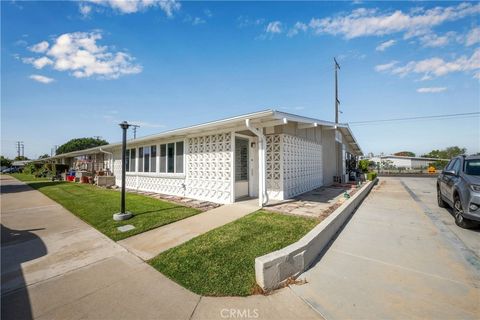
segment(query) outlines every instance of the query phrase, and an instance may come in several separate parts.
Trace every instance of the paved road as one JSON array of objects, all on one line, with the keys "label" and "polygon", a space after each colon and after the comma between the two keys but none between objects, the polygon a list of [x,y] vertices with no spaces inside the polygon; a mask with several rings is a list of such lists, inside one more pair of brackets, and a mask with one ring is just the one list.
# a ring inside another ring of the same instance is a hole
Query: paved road
[{"label": "paved road", "polygon": [[215,298],[196,295],[173,282],[128,251],[79,219],[62,207],[39,192],[12,178],[1,175],[1,284],[1,319],[170,319],[214,319],[237,318],[248,315],[260,319],[320,319],[319,315],[308,306],[288,288],[279,291],[269,296],[231,297]]},{"label": "paved road", "polygon": [[360,207],[344,229],[318,263],[303,275],[309,283],[302,285],[292,286],[293,290],[327,320],[334,319],[480,319],[480,260],[479,256],[480,230],[463,230],[456,227],[448,210],[438,208],[435,203],[435,180],[426,178],[382,178],[380,183]]}]

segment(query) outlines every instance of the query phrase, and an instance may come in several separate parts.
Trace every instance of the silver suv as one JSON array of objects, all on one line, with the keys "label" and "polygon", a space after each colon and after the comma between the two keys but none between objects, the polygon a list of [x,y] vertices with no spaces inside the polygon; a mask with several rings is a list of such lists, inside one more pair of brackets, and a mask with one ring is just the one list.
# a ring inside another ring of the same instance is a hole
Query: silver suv
[{"label": "silver suv", "polygon": [[455,220],[455,223],[462,228],[470,228],[476,226],[480,221],[480,156],[464,156],[463,155],[454,158],[450,161],[442,172],[438,177],[437,182],[437,199],[439,207],[445,207],[447,204],[453,208]]}]

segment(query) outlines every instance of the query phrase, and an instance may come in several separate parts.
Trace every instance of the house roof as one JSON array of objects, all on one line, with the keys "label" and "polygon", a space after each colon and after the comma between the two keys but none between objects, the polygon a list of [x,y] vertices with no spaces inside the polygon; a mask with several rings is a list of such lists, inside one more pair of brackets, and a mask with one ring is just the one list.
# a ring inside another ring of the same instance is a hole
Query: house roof
[{"label": "house roof", "polygon": [[[362,155],[363,153],[348,124],[342,123],[336,124],[333,122],[312,118],[297,115],[270,109],[267,110],[241,115],[182,128],[166,131],[156,134],[146,136],[135,139],[128,139],[127,145],[144,143],[154,140],[181,137],[198,133],[206,133],[210,131],[233,128],[233,127],[245,130],[245,120],[250,119],[252,125],[262,127],[287,123],[291,121],[300,123],[309,124],[315,126],[328,126],[337,128],[342,132],[346,140],[350,145],[356,155]],[[63,154],[52,157],[44,160],[59,158],[71,157],[102,152],[108,153],[107,150],[121,146],[121,141],[107,145]]]}]

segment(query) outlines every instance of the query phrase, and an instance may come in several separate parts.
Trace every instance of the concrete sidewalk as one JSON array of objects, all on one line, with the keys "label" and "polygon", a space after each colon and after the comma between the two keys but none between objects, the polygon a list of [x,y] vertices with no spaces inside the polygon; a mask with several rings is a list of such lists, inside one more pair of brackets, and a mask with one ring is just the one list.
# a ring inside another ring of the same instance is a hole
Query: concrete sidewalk
[{"label": "concrete sidewalk", "polygon": [[143,233],[128,238],[120,241],[118,243],[134,254],[145,260],[149,260],[164,251],[181,244],[191,239],[204,233],[240,218],[259,209],[257,199],[253,199],[222,206],[193,216]]},{"label": "concrete sidewalk", "polygon": [[12,178],[1,175],[2,246],[1,273],[2,282],[1,319],[192,319],[214,319],[237,318],[247,314],[259,319],[320,319],[319,315],[309,307],[288,288],[279,291],[269,296],[232,297],[216,298],[196,295],[173,282],[121,246],[109,239],[39,192]]},{"label": "concrete sidewalk", "polygon": [[480,319],[480,266],[470,262],[478,261],[473,253],[466,259],[464,249],[457,247],[444,232],[439,230],[398,179],[381,179],[380,185],[373,189],[370,195],[359,208],[342,232],[317,264],[300,277],[307,280],[308,284],[291,287],[297,294],[327,319]]}]

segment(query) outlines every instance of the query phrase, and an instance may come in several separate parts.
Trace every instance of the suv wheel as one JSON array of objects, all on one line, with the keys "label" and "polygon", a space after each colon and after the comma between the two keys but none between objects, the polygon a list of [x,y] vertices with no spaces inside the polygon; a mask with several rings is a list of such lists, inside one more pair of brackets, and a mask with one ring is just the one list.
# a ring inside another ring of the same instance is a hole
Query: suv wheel
[{"label": "suv wheel", "polygon": [[475,223],[472,221],[463,217],[463,210],[461,202],[457,194],[454,199],[454,204],[453,208],[455,220],[456,225],[462,228],[467,228],[465,229],[471,228],[475,226]]},{"label": "suv wheel", "polygon": [[439,186],[437,186],[437,202],[439,207],[444,208],[446,207],[446,202],[443,200]]}]

